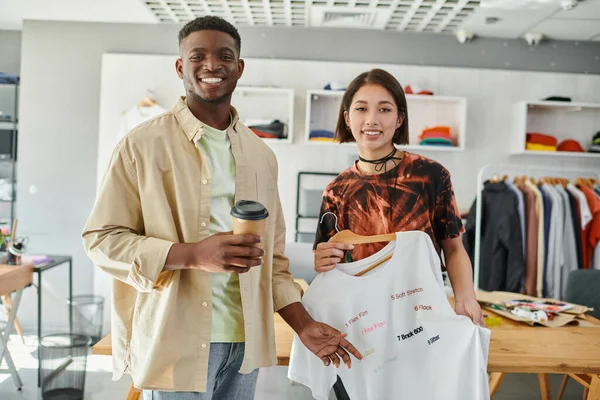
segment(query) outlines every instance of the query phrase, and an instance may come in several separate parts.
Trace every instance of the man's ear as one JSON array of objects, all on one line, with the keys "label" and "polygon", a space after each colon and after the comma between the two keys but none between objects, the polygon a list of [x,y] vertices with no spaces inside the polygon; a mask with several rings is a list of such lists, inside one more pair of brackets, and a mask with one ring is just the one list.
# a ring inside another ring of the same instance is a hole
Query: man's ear
[{"label": "man's ear", "polygon": [[243,59],[239,59],[238,62],[238,79],[241,78],[242,75],[245,67],[245,63]]},{"label": "man's ear", "polygon": [[175,65],[177,73],[180,79],[183,79],[183,63],[181,58],[178,58],[176,61]]}]

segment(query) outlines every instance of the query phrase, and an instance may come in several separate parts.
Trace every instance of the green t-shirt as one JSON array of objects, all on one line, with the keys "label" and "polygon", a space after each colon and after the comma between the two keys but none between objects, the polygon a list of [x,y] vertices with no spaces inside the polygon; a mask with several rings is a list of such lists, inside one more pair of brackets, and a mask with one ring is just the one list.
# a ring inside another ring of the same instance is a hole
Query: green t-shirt
[{"label": "green t-shirt", "polygon": [[[229,139],[226,132],[204,125],[204,132],[197,144],[209,163],[211,176],[211,201],[209,231],[211,235],[218,233],[232,230],[232,219],[230,211],[234,204],[235,192],[235,164]],[[245,337],[239,279],[238,273],[211,273],[212,297],[212,319],[211,342],[244,342]]]}]

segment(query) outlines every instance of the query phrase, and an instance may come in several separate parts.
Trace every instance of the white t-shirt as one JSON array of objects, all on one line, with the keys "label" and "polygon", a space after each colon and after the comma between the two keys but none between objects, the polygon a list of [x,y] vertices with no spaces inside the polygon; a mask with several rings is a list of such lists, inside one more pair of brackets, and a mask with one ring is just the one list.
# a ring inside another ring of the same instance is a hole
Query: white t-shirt
[{"label": "white t-shirt", "polygon": [[[302,301],[313,318],[328,324],[348,334],[347,339],[364,355],[362,361],[353,358],[350,371],[342,363],[339,369],[324,366],[322,361],[305,347],[295,334],[287,377],[310,388],[314,397],[319,400],[327,400],[338,373],[351,400],[426,399],[462,400],[480,400],[489,399],[487,364],[490,330],[474,325],[468,317],[456,315],[447,300],[441,274],[439,258],[429,236],[421,231],[396,233],[397,239],[372,256],[356,262],[338,265],[336,269],[318,275],[307,290]],[[390,260],[359,278],[353,275],[393,253]]]}]

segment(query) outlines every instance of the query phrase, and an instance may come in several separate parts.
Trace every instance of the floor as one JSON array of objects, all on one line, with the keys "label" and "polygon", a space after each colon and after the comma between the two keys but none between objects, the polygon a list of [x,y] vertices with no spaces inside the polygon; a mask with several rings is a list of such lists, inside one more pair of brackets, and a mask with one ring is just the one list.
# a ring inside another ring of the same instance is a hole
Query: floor
[{"label": "floor", "polygon": [[[4,362],[0,368],[0,400],[40,400],[41,396],[37,387],[37,362],[34,336],[26,336],[24,345],[19,336],[11,336],[9,347],[14,360],[18,368],[24,386],[21,391],[17,391],[8,372]],[[126,377],[117,382],[111,381],[111,358],[106,356],[88,355],[87,362],[85,389],[85,400],[114,400],[125,399],[130,382]],[[260,370],[255,400],[308,400],[312,398],[308,389],[299,384],[290,385],[286,375],[287,371],[286,367],[273,367]],[[537,376],[529,374],[509,374],[505,378],[494,400],[531,400],[540,398]],[[563,400],[581,400],[583,391],[580,385],[570,380]],[[561,375],[550,375],[552,399],[556,398],[562,377]],[[329,400],[336,400],[335,396],[332,391]]]}]

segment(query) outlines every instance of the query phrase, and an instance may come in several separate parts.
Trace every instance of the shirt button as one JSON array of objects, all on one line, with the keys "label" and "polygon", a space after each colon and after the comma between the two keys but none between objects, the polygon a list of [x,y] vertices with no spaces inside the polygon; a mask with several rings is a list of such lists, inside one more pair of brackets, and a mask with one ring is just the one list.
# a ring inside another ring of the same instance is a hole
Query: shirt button
[{"label": "shirt button", "polygon": [[206,227],[207,224],[204,222],[202,222],[201,225],[202,227]]},{"label": "shirt button", "polygon": [[206,343],[202,343],[201,346],[204,350],[207,346],[207,344]]},{"label": "shirt button", "polygon": [[206,301],[202,303],[203,308],[204,307],[207,307],[208,305],[208,304]]},{"label": "shirt button", "polygon": [[208,180],[204,179],[203,181],[202,179],[202,184],[206,185],[208,182]]}]

